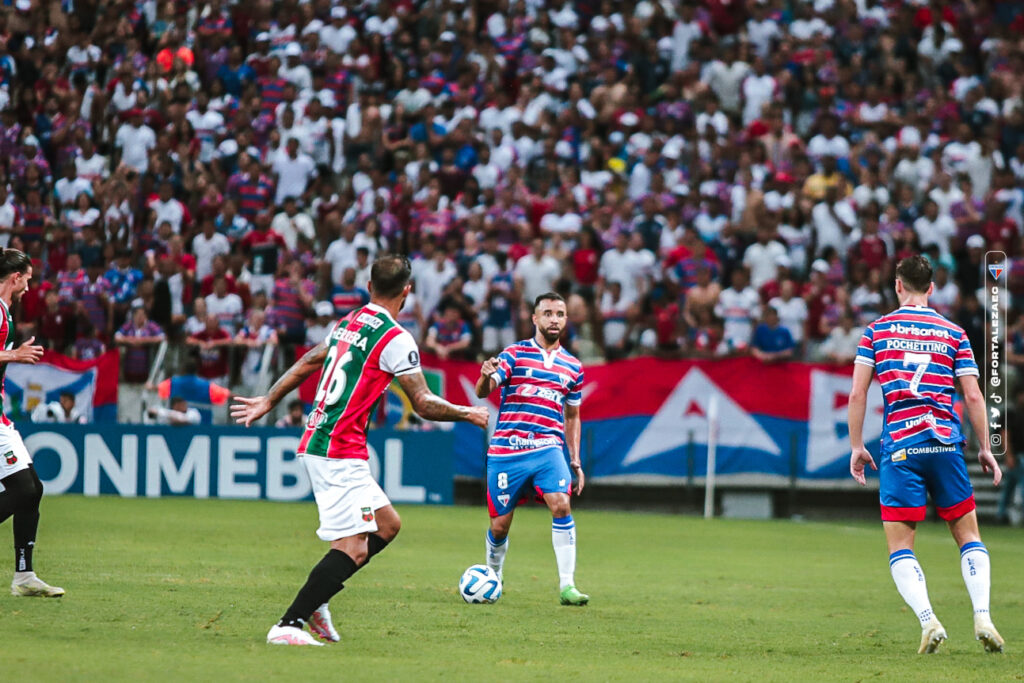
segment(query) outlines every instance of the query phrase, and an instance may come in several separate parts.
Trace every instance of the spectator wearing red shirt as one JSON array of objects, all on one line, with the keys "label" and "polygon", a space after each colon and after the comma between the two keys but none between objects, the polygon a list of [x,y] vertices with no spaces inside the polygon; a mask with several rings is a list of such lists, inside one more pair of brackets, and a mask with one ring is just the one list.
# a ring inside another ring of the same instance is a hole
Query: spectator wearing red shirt
[{"label": "spectator wearing red shirt", "polygon": [[812,265],[810,281],[805,288],[803,296],[807,304],[807,328],[808,338],[814,341],[820,341],[824,339],[826,333],[822,330],[821,322],[826,310],[835,300],[835,290],[827,281],[827,275],[830,266],[824,260],[818,259]]},{"label": "spectator wearing red shirt", "polygon": [[269,294],[273,291],[275,277],[282,254],[287,253],[287,243],[281,235],[270,229],[270,214],[263,212],[256,217],[253,230],[241,240],[240,245],[249,258],[247,265],[252,277],[248,286],[252,294],[263,292]]},{"label": "spectator wearing red shirt", "polygon": [[38,319],[38,328],[37,343],[47,348],[63,354],[71,339],[71,318],[61,306],[57,292],[52,289],[44,294],[44,307],[42,313]]},{"label": "spectator wearing red shirt", "polygon": [[208,315],[205,329],[187,338],[188,345],[196,347],[198,352],[198,369],[197,373],[200,377],[219,384],[227,385],[230,371],[230,361],[229,348],[232,343],[231,334],[221,327],[219,320],[216,315]]},{"label": "spectator wearing red shirt", "polygon": [[853,247],[850,254],[850,261],[864,263],[868,270],[878,269],[884,270],[889,252],[889,247],[879,233],[879,220],[876,214],[866,211],[862,215],[862,237]]},{"label": "spectator wearing red shirt", "polygon": [[582,291],[593,292],[598,280],[598,275],[601,253],[596,234],[592,228],[588,226],[581,230],[576,248],[572,254],[574,276]]},{"label": "spectator wearing red shirt", "polygon": [[982,227],[982,231],[990,250],[1002,251],[1008,254],[1013,254],[1017,252],[1018,230],[1016,225],[1006,214],[1006,206],[995,200],[991,200],[986,207],[985,216],[985,221]]}]

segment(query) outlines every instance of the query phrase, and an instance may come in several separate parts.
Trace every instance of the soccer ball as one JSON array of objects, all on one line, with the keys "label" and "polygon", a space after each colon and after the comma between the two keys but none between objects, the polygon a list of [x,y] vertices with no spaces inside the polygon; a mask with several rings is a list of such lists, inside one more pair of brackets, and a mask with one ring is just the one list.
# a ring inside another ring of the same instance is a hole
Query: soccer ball
[{"label": "soccer ball", "polygon": [[459,592],[462,598],[468,603],[494,603],[499,599],[502,593],[502,584],[496,572],[486,565],[477,564],[468,568],[463,574],[459,582]]}]

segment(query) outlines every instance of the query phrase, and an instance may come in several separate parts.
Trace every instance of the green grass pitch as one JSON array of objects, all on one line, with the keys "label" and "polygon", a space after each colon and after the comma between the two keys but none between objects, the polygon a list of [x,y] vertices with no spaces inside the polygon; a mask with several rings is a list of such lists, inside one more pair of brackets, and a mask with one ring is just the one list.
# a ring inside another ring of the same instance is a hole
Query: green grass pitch
[{"label": "green grass pitch", "polygon": [[[938,655],[918,657],[919,628],[899,597],[888,573],[883,537],[878,524],[709,521],[687,517],[582,510],[576,513],[579,548],[577,580],[593,601],[585,608],[559,607],[548,514],[534,506],[519,511],[511,534],[504,595],[496,605],[467,605],[457,596],[456,583],[464,567],[482,561],[485,508],[399,507],[405,526],[396,543],[353,579],[331,604],[343,641],[323,648],[270,647],[263,638],[327,547],[315,538],[316,513],[314,505],[231,501],[90,499],[72,496],[45,499],[36,565],[41,577],[69,590],[60,601],[0,596],[0,659],[6,680],[302,680],[598,680],[1010,680],[1024,678],[1024,546],[1018,529],[983,529],[994,562],[993,617],[1008,643],[1006,655],[986,655],[973,637],[970,604],[962,583],[957,552],[943,525],[923,524],[916,551],[927,575],[932,602],[950,637]],[[10,548],[10,522],[0,527],[1,546]]]}]

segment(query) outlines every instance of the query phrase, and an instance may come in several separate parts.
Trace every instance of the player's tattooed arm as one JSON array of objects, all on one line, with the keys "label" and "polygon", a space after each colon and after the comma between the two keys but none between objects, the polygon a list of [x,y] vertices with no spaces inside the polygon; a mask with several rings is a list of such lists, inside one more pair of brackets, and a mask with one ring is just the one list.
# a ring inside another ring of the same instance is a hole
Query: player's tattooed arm
[{"label": "player's tattooed arm", "polygon": [[480,375],[475,386],[475,392],[478,398],[485,398],[497,387],[492,375],[497,371],[499,362],[496,358],[490,358],[482,364]]},{"label": "player's tattooed arm", "polygon": [[274,406],[292,391],[299,387],[308,377],[322,368],[327,356],[327,345],[323,342],[308,351],[280,377],[268,391],[267,398]]},{"label": "player's tattooed arm", "polygon": [[307,378],[322,367],[327,355],[327,345],[322,342],[309,351],[286,371],[269,390],[266,395],[252,398],[239,397],[235,398],[236,403],[231,406],[231,416],[236,422],[249,426],[266,414],[287,395],[302,384]]},{"label": "player's tattooed arm", "polygon": [[486,407],[474,407],[455,405],[436,395],[431,392],[421,371],[406,375],[402,375],[397,378],[400,385],[408,397],[416,414],[427,420],[448,422],[459,421],[466,421],[486,429],[489,418],[489,413]]}]

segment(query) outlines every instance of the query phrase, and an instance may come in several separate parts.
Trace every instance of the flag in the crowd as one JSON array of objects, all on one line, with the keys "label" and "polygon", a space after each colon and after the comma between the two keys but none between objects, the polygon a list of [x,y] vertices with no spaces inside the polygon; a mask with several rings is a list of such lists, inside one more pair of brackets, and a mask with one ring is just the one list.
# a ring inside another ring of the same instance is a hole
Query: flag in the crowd
[{"label": "flag in the crowd", "polygon": [[62,393],[69,392],[75,396],[75,404],[88,421],[102,422],[106,421],[117,422],[119,362],[118,350],[112,350],[93,360],[86,361],[74,359],[52,351],[45,351],[42,360],[34,365],[11,363],[7,365],[3,397],[5,414],[12,420],[28,420],[33,409],[39,404],[57,401]]}]

